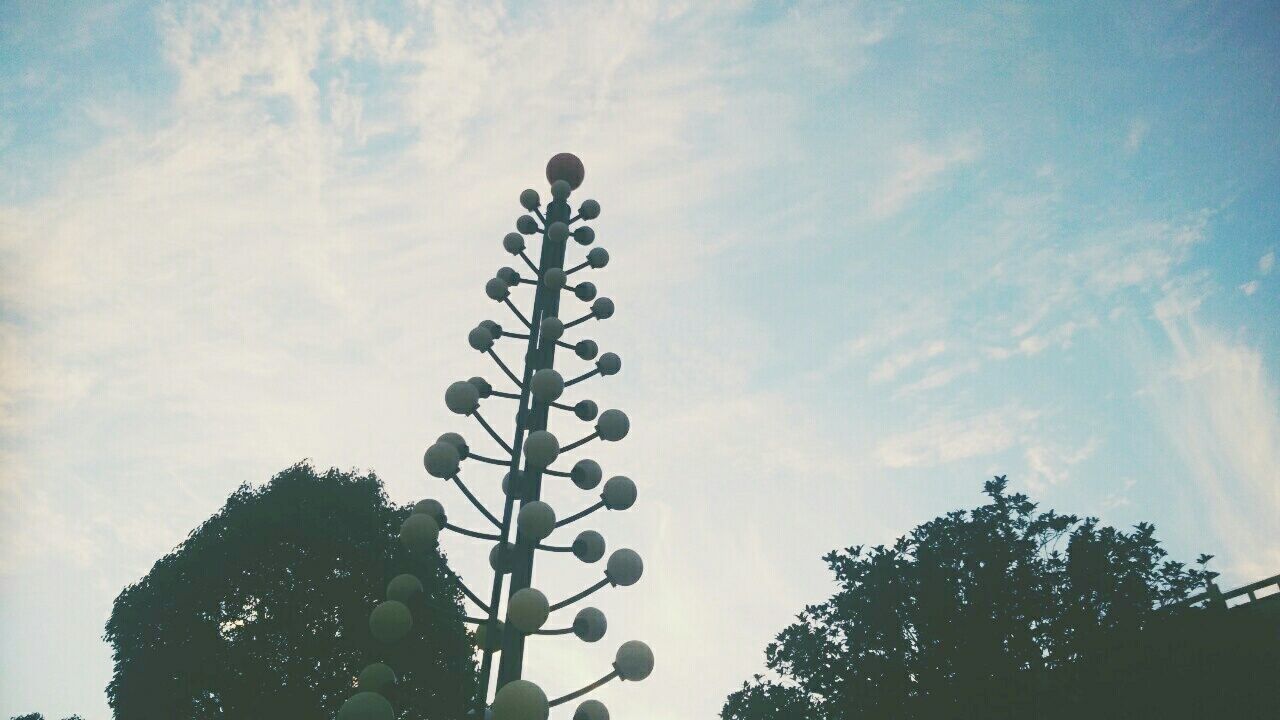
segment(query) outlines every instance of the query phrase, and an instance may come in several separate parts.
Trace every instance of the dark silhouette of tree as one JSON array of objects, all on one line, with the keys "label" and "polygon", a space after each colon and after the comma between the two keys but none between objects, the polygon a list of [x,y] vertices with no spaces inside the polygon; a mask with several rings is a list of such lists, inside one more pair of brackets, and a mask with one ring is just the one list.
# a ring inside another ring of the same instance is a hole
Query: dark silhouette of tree
[{"label": "dark silhouette of tree", "polygon": [[[827,602],[807,607],[766,649],[767,665],[777,679],[756,678],[728,697],[721,714],[724,720],[832,720],[1103,717],[1181,717],[1180,712],[1202,705],[1218,717],[1219,704],[1256,691],[1240,680],[1252,663],[1275,662],[1275,633],[1250,632],[1227,613],[1171,612],[1160,609],[1197,591],[1216,574],[1168,560],[1148,523],[1128,533],[1099,525],[1097,520],[1041,511],[1023,494],[1007,494],[1004,476],[984,484],[990,502],[973,510],[952,512],[919,526],[889,547],[853,547],[825,556],[840,588]],[[1224,639],[1241,651],[1228,658]],[[1212,693],[1202,692],[1206,681],[1219,684]]]},{"label": "dark silhouette of tree", "polygon": [[[240,487],[219,512],[196,529],[175,551],[159,560],[142,580],[124,589],[115,602],[104,638],[114,647],[115,670],[107,695],[117,720],[266,718],[331,719],[351,693],[355,677],[369,662],[384,661],[400,674],[398,686],[389,694],[404,718],[461,718],[476,687],[472,643],[464,628],[458,587],[439,552],[413,557],[397,542],[398,529],[411,509],[389,505],[378,477],[330,470],[320,475],[304,462],[280,473],[262,488]],[[415,574],[426,588],[411,599],[414,623],[410,636],[390,648],[373,640],[368,624],[369,611],[384,598],[388,581],[400,573]]]},{"label": "dark silhouette of tree", "polygon": [[[18,716],[13,716],[10,720],[45,720],[45,716],[41,713],[30,713]],[[73,715],[63,718],[63,720],[84,720],[80,715]]]}]

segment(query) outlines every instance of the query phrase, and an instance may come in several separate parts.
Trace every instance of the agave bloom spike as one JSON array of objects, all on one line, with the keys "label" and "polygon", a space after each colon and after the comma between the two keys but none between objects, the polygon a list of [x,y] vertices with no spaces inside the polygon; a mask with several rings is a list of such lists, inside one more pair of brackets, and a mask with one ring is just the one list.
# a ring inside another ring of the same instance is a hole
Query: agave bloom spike
[{"label": "agave bloom spike", "polygon": [[[603,477],[596,461],[582,458],[568,472],[551,467],[561,455],[596,439],[614,443],[627,435],[630,421],[620,410],[601,411],[593,400],[564,401],[561,396],[572,386],[594,377],[608,377],[619,373],[622,364],[616,353],[603,353],[592,339],[569,340],[565,334],[590,319],[605,321],[615,313],[612,299],[597,296],[596,284],[583,280],[570,285],[566,279],[577,272],[605,268],[610,256],[602,247],[591,247],[578,262],[565,266],[569,241],[585,247],[595,242],[595,229],[582,225],[570,228],[578,220],[593,220],[601,214],[598,201],[584,200],[575,214],[567,201],[586,176],[579,158],[564,152],[550,159],[546,171],[551,200],[544,207],[540,193],[529,188],[519,195],[525,212],[501,241],[506,252],[521,259],[533,274],[529,278],[506,266],[483,286],[488,298],[505,305],[527,332],[509,332],[491,320],[482,321],[466,338],[471,347],[489,356],[515,388],[513,392],[496,390],[480,377],[450,385],[445,402],[456,414],[473,417],[502,451],[493,456],[475,454],[458,433],[445,433],[423,456],[429,474],[451,482],[497,532],[478,532],[446,521],[443,505],[433,499],[419,502],[401,530],[401,541],[414,552],[434,547],[442,530],[490,543],[489,558],[493,573],[488,602],[455,577],[466,598],[485,615],[465,620],[478,625],[476,635],[482,656],[476,720],[492,715],[492,720],[546,720],[549,708],[573,700],[614,679],[640,681],[652,670],[653,656],[647,645],[635,640],[622,644],[607,675],[549,701],[542,688],[522,678],[525,642],[532,636],[574,635],[585,642],[596,642],[605,634],[605,615],[595,608],[582,608],[570,627],[543,628],[547,614],[573,604],[607,586],[626,587],[638,582],[644,566],[639,555],[629,548],[615,550],[608,558],[602,579],[552,605],[533,583],[534,560],[538,551],[570,555],[585,563],[597,562],[605,555],[605,539],[593,530],[582,531],[571,546],[542,543],[554,530],[603,509],[627,510],[637,497],[634,482],[623,476],[612,476],[595,503],[558,520],[556,511],[541,499],[544,477],[565,478],[582,491],[595,489]],[[468,459],[505,468],[500,508],[490,508],[460,480],[459,465]],[[400,626],[412,622],[402,602],[405,582],[400,582],[382,608],[374,630],[389,638],[404,636]],[[481,401],[491,396],[518,401],[510,443],[480,412]],[[563,445],[547,426],[552,407],[590,425],[570,434],[581,438]],[[495,342],[506,337],[526,342],[523,369],[510,368],[495,351]],[[577,361],[594,362],[588,371],[573,370],[569,380],[554,368],[556,348],[571,350]],[[511,291],[522,285],[535,286],[531,309],[524,313]],[[586,700],[578,709],[586,717],[608,717],[607,709],[595,700]],[[559,316],[565,294],[583,306],[568,323]],[[529,256],[534,242],[540,244],[537,263]]]}]

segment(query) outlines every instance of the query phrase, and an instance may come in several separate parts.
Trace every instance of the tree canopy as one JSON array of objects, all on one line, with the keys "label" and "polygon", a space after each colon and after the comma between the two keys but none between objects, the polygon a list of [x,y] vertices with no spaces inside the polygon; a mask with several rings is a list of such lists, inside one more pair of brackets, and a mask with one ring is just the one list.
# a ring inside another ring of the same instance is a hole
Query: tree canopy
[{"label": "tree canopy", "polygon": [[[117,598],[104,636],[114,649],[115,670],[107,694],[116,719],[190,718],[194,719],[331,718],[353,691],[354,678],[366,665],[380,660],[395,669],[399,682],[390,695],[404,718],[461,718],[475,692],[475,669],[470,639],[463,627],[460,590],[440,553],[410,556],[397,541],[398,529],[411,510],[389,504],[378,477],[330,470],[320,475],[306,463],[284,470],[263,487],[241,486],[219,511]],[[414,625],[409,637],[389,647],[376,642],[369,628],[369,612],[384,599],[388,581],[402,573],[412,573],[425,586],[410,601]]]},{"label": "tree canopy", "polygon": [[[1005,477],[984,484],[989,502],[973,510],[952,512],[919,526],[889,547],[850,547],[825,556],[839,588],[826,602],[809,606],[765,650],[771,680],[758,675],[729,697],[721,713],[725,720],[851,720],[994,717],[1113,717],[1108,710],[1137,709],[1139,717],[1155,717],[1152,691],[1162,691],[1164,704],[1176,707],[1179,693],[1170,683],[1197,686],[1196,675],[1230,635],[1242,650],[1231,661],[1238,675],[1249,662],[1276,655],[1221,618],[1177,622],[1186,615],[1161,609],[1199,589],[1215,575],[1202,567],[1168,560],[1148,523],[1126,532],[1099,525],[1098,520],[1040,511],[1025,495],[1008,493]],[[1170,663],[1181,652],[1197,662]]]}]

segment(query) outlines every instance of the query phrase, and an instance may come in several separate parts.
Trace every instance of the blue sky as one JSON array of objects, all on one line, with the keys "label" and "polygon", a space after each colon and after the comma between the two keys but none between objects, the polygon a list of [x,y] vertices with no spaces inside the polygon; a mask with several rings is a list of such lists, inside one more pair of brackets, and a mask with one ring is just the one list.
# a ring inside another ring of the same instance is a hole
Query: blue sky
[{"label": "blue sky", "polygon": [[[635,546],[647,560],[645,579],[602,600],[611,634],[597,647],[558,641],[531,648],[530,677],[557,695],[600,675],[617,643],[635,636],[653,645],[659,665],[647,681],[603,693],[616,717],[705,718],[763,663],[763,646],[799,609],[831,590],[820,556],[834,547],[886,541],[939,513],[979,503],[982,480],[999,473],[1044,505],[1122,526],[1149,520],[1178,559],[1212,552],[1229,585],[1280,572],[1280,333],[1276,252],[1280,236],[1280,17],[1268,3],[982,4],[637,3],[51,4],[0,4],[0,352],[0,717],[25,711],[105,717],[110,655],[100,636],[113,598],[244,482],[261,482],[297,460],[377,470],[398,502],[446,494],[419,466],[424,444],[459,425],[439,401],[450,380],[493,371],[465,346],[465,332],[482,318],[504,319],[482,294],[483,281],[508,260],[499,245],[552,152],[576,151],[588,167],[582,192],[603,204],[596,235],[614,260],[595,280],[619,311],[589,333],[624,358],[624,372],[589,389],[591,398],[631,414],[632,436],[595,454],[608,471],[637,479],[640,502],[599,522],[612,546]],[[548,560],[537,575],[546,588],[577,588],[594,571]],[[449,540],[446,549],[465,574],[485,571],[484,549]]]}]

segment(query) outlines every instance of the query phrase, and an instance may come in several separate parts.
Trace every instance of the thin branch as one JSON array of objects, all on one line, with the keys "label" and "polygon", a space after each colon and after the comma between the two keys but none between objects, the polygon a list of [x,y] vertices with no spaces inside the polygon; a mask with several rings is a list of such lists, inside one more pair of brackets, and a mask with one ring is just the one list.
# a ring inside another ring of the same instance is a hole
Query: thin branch
[{"label": "thin branch", "polygon": [[581,600],[609,584],[608,578],[606,577],[582,591],[568,598],[550,606],[550,611],[554,611],[572,604]]},{"label": "thin branch", "polygon": [[590,265],[589,261],[585,261],[581,263],[566,271],[566,275],[569,275]]},{"label": "thin branch", "polygon": [[615,670],[598,680],[576,691],[550,701],[548,705],[552,707],[571,701],[588,693],[614,679],[620,676],[616,668]]},{"label": "thin branch", "polygon": [[500,540],[499,536],[487,533],[483,533],[454,525],[450,523],[446,523],[444,528],[460,534],[479,539],[488,540]]},{"label": "thin branch", "polygon": [[565,324],[564,327],[566,330],[582,323],[594,317],[594,313],[588,312],[587,314],[570,322]]},{"label": "thin branch", "polygon": [[520,251],[520,256],[536,276],[539,272],[537,266],[535,265],[524,251]]},{"label": "thin branch", "polygon": [[506,305],[521,322],[527,327],[531,329],[531,324],[530,322],[511,301],[509,297],[503,301]]},{"label": "thin branch", "polygon": [[560,527],[569,524],[598,510],[606,506],[603,500],[581,511],[556,522],[555,527]]},{"label": "thin branch", "polygon": [[510,467],[511,461],[509,460],[500,460],[479,455],[470,452],[467,459],[474,459],[484,463],[506,467]]},{"label": "thin branch", "polygon": [[451,479],[474,506],[496,527],[501,527],[501,523],[497,519],[474,495],[461,480],[456,473]]},{"label": "thin branch", "polygon": [[565,382],[566,387],[570,386],[594,376],[600,373],[599,367]]},{"label": "thin branch", "polygon": [[599,432],[594,432],[559,449],[559,453],[564,453],[570,451],[579,447],[590,441],[599,437]]},{"label": "thin branch", "polygon": [[478,411],[472,411],[472,414],[493,439],[510,454],[514,454],[513,450],[493,429],[483,418]]},{"label": "thin branch", "polygon": [[520,381],[513,373],[510,369],[493,350],[491,347],[487,352],[494,360],[500,368],[515,385],[520,388],[523,389],[522,383]]}]

